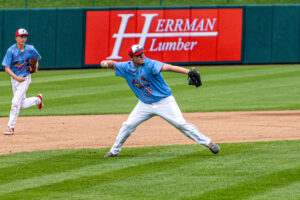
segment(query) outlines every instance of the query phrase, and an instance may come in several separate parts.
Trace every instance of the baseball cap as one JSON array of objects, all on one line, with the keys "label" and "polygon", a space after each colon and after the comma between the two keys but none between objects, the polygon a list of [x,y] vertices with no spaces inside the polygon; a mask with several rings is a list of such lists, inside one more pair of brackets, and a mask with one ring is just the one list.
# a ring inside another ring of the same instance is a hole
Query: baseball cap
[{"label": "baseball cap", "polygon": [[131,56],[135,55],[135,56],[145,52],[144,48],[140,45],[133,45],[128,49],[128,53],[130,57]]},{"label": "baseball cap", "polygon": [[19,29],[15,32],[15,37],[20,36],[25,36],[23,35],[29,36],[29,34],[26,29],[21,28]]}]

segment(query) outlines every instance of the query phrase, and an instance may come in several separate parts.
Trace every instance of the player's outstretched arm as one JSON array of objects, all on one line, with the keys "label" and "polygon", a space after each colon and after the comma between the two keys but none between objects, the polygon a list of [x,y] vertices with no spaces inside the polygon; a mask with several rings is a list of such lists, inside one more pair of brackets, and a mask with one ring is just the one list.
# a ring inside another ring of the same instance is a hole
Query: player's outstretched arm
[{"label": "player's outstretched arm", "polygon": [[162,71],[168,71],[180,73],[188,74],[189,85],[193,85],[197,87],[201,86],[202,84],[201,78],[199,72],[197,70],[193,69],[190,70],[182,67],[170,65],[168,64],[164,64],[163,68],[162,66]]},{"label": "player's outstretched arm", "polygon": [[117,61],[107,60],[102,60],[100,64],[101,67],[104,68],[113,69],[116,62]]},{"label": "player's outstretched arm", "polygon": [[187,74],[189,73],[189,69],[187,69],[183,67],[176,66],[168,64],[164,64],[163,68],[162,66],[162,71],[165,71],[174,72]]}]

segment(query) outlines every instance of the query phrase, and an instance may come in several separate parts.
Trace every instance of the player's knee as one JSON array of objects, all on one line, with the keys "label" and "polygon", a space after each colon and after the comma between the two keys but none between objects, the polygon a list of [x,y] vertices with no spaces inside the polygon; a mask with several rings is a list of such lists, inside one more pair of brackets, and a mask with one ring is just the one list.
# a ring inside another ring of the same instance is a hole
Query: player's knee
[{"label": "player's knee", "polygon": [[182,119],[175,122],[177,123],[174,124],[176,128],[181,129],[183,129],[186,125],[187,124],[186,120]]},{"label": "player's knee", "polygon": [[134,124],[129,123],[126,121],[127,122],[123,122],[122,127],[130,132],[134,131],[136,127],[135,126]]},{"label": "player's knee", "polygon": [[12,103],[11,107],[14,108],[16,108],[20,107],[20,102],[16,100],[13,100]]}]

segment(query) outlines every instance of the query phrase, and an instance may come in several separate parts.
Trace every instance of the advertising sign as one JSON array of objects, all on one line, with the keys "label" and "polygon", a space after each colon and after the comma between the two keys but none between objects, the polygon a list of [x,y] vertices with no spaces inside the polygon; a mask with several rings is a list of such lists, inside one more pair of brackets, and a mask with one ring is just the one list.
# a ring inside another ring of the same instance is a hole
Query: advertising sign
[{"label": "advertising sign", "polygon": [[86,12],[85,65],[92,65],[97,64],[104,59],[109,59],[117,61],[124,61],[129,60],[128,53],[128,48],[134,44],[140,44],[148,51],[144,54],[153,59],[159,60],[163,62],[176,62],[181,63],[196,62],[241,61],[242,27],[242,16],[243,12],[242,8],[221,8],[219,9],[174,9],[152,10],[92,10]]}]

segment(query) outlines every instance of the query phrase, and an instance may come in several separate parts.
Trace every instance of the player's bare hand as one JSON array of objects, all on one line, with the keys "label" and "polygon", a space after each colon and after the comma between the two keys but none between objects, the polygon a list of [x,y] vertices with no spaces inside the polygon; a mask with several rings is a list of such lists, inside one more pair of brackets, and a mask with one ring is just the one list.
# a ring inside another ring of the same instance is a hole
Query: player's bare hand
[{"label": "player's bare hand", "polygon": [[113,69],[114,67],[115,61],[109,60],[102,60],[100,64],[101,67],[105,69],[110,68],[108,69]]},{"label": "player's bare hand", "polygon": [[19,81],[17,82],[21,82],[25,81],[25,77],[16,77],[15,80]]},{"label": "player's bare hand", "polygon": [[104,68],[108,68],[109,65],[107,60],[103,60],[102,62],[101,60],[100,66]]}]

